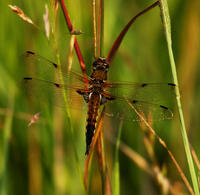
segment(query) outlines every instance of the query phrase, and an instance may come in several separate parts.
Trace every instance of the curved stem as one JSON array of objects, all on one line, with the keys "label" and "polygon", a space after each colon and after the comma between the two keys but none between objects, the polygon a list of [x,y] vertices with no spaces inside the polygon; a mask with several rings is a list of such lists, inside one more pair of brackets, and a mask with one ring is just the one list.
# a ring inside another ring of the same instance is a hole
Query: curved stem
[{"label": "curved stem", "polygon": [[115,56],[119,47],[120,47],[122,41],[124,37],[133,23],[134,23],[137,18],[150,10],[158,5],[159,5],[159,1],[157,1],[150,6],[140,12],[131,19],[125,27],[124,27],[115,41],[111,49],[110,50],[108,55],[106,59],[109,64],[111,63]]}]

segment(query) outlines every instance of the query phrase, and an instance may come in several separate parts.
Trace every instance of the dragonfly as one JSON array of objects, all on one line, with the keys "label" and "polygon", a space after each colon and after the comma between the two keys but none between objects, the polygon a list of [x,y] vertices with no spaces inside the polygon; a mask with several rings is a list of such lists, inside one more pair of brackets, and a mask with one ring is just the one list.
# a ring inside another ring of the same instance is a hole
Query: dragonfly
[{"label": "dragonfly", "polygon": [[[86,129],[86,155],[89,153],[90,147],[95,131],[99,111],[102,105],[106,106],[105,115],[109,117],[116,117],[120,119],[122,118],[129,121],[141,121],[141,118],[135,113],[126,100],[127,100],[133,105],[136,110],[140,112],[145,119],[162,120],[171,119],[173,115],[172,111],[167,107],[159,103],[160,96],[158,94],[163,91],[167,94],[173,93],[176,84],[171,83],[145,83],[123,82],[111,82],[107,80],[107,76],[109,68],[109,64],[105,58],[100,57],[95,60],[92,65],[92,72],[90,76],[84,76],[76,72],[71,71],[68,75],[65,68],[31,51],[26,51],[26,58],[31,60],[34,66],[38,65],[38,72],[34,73],[36,67],[25,77],[23,78],[23,82],[30,95],[34,97],[38,101],[46,102],[49,97],[54,105],[64,107],[66,104],[66,99],[69,107],[79,107],[82,105],[86,105],[87,110]],[[63,76],[63,83],[59,79],[60,72]],[[64,90],[66,93],[66,98],[62,95]],[[51,91],[53,95],[47,95]]]}]

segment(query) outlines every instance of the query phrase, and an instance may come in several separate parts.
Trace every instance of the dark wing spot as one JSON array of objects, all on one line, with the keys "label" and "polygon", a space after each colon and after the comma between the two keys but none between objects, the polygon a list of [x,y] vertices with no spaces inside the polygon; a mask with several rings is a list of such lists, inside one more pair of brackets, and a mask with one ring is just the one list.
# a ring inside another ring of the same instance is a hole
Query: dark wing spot
[{"label": "dark wing spot", "polygon": [[58,65],[57,64],[53,62],[52,64],[53,64],[55,68],[58,68]]},{"label": "dark wing spot", "polygon": [[172,86],[176,86],[176,84],[172,83],[168,83],[168,85]]},{"label": "dark wing spot", "polygon": [[134,104],[138,102],[137,100],[133,100],[132,103]]},{"label": "dark wing spot", "polygon": [[168,108],[164,106],[160,105],[160,107],[166,110],[168,110]]},{"label": "dark wing spot", "polygon": [[54,83],[54,84],[56,87],[61,88],[61,85],[57,83]]},{"label": "dark wing spot", "polygon": [[148,86],[146,85],[148,84],[144,83],[140,85],[142,86],[140,87],[143,87]]},{"label": "dark wing spot", "polygon": [[84,94],[85,93],[80,90],[77,90],[76,92],[81,95],[82,95]]},{"label": "dark wing spot", "polygon": [[31,51],[26,51],[27,55],[28,54],[34,55],[35,53]]},{"label": "dark wing spot", "polygon": [[26,77],[22,79],[26,80],[32,80],[32,78],[30,77]]},{"label": "dark wing spot", "polygon": [[107,100],[115,100],[115,97],[106,97]]}]

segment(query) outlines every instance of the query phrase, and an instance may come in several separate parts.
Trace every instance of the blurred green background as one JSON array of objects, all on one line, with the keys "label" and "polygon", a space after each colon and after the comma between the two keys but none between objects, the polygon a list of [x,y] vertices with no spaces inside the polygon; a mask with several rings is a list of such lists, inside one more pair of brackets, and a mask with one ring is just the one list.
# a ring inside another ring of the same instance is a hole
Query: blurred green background
[{"label": "blurred green background", "polygon": [[[31,50],[52,60],[56,60],[52,41],[47,41],[42,31],[44,31],[43,16],[45,9],[45,5],[49,1],[19,1],[0,1],[0,8],[0,140],[0,194],[30,194],[34,195],[47,194],[85,194],[77,168],[70,135],[65,113],[51,105],[47,108],[37,108],[30,104],[18,84],[20,80],[28,71],[21,57],[25,50]],[[200,150],[199,138],[200,134],[199,130],[200,124],[199,116],[200,112],[200,82],[199,78],[200,72],[198,65],[200,61],[199,49],[200,43],[200,2],[196,0],[192,1],[168,0],[171,19],[173,47],[182,98],[183,109],[190,142],[198,155]],[[133,25],[124,40],[110,69],[110,80],[142,82],[172,82],[172,78],[166,42],[160,16],[159,8],[155,8],[138,19]],[[143,156],[152,167],[156,164],[160,167],[165,167],[166,177],[173,188],[189,194],[168,154],[156,140],[154,150],[155,158],[153,163],[144,146],[144,133],[138,124],[124,122],[122,128],[122,135],[121,140],[133,150]],[[125,0],[111,0],[105,2],[105,56],[109,51],[117,35],[132,16],[152,3],[154,1]],[[161,194],[161,188],[156,179],[140,168],[122,152],[119,150],[120,178],[120,194]],[[85,33],[77,37],[79,42],[87,68],[88,75],[91,71],[91,65],[94,59],[92,23],[92,1],[72,0],[66,0],[66,5],[75,29],[80,29]],[[190,182],[191,182],[182,140],[179,121],[176,107],[169,103],[169,107],[174,111],[174,118],[170,121],[162,121],[152,124],[158,135],[163,138],[174,155]],[[74,130],[75,144],[78,149],[79,165],[83,174],[85,159],[85,130],[86,112],[80,112],[72,118],[72,125]],[[69,41],[70,37],[64,19],[63,14],[59,5],[58,10],[57,35],[58,47],[62,62],[66,65],[69,52]],[[91,187],[90,194],[101,194],[100,175],[97,167],[96,158],[92,162]],[[112,182],[112,176],[115,146],[105,137],[105,151],[109,174]],[[42,30],[37,29],[22,20],[8,8],[8,4],[16,5],[22,9]],[[117,122],[113,120],[104,122],[104,136],[112,139],[116,137],[116,131],[119,127]],[[42,110],[40,121],[30,127],[26,127],[33,115]],[[74,52],[73,69],[80,71],[76,55]]]}]

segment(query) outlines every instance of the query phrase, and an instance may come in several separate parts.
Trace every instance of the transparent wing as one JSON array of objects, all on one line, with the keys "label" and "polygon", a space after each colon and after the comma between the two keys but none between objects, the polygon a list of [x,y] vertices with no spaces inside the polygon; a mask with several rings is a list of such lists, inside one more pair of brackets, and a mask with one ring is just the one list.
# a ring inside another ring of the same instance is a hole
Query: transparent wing
[{"label": "transparent wing", "polygon": [[174,99],[175,95],[174,90],[176,86],[172,83],[125,83],[109,83],[109,82],[105,84],[106,91],[112,95],[110,96],[118,97],[122,98],[125,97],[131,100],[135,99],[143,101],[152,102],[158,104],[164,104],[169,103],[170,100]]},{"label": "transparent wing", "polygon": [[34,52],[30,51],[26,51],[23,55],[23,58],[27,67],[27,71],[26,76],[47,80],[51,80],[56,82],[61,83],[60,74],[62,74],[64,83],[68,83],[69,82],[73,84],[73,86],[82,86],[83,83],[87,84],[89,82],[90,78],[87,76],[82,76],[81,74],[71,71],[69,72],[71,73],[67,73],[67,67],[65,66],[60,66],[52,61],[49,60],[39,55]]},{"label": "transparent wing", "polygon": [[[87,109],[87,104],[84,99],[82,95],[76,92],[79,90],[84,91],[86,94],[89,90],[86,88],[81,88],[68,86],[53,82],[29,77],[25,77],[23,80],[23,84],[26,91],[29,97],[32,97],[34,101],[39,102],[50,104],[63,108],[67,107],[74,109]],[[139,113],[147,120],[163,120],[170,119],[174,116],[171,110],[164,106],[158,104],[154,104],[143,101],[129,99],[128,101],[132,104]],[[106,105],[106,116],[111,117],[116,117],[121,119],[122,115],[124,120],[133,121],[141,121],[141,119],[126,101],[124,98],[114,97],[114,100],[107,100]],[[63,93],[65,93],[66,97],[64,96]],[[106,95],[111,97],[110,94]]]},{"label": "transparent wing", "polygon": [[85,88],[72,87],[67,85],[63,85],[58,83],[43,80],[30,77],[24,77],[22,83],[22,88],[24,88],[26,95],[32,99],[34,103],[41,103],[49,105],[57,106],[62,108],[66,108],[67,105],[69,108],[82,109],[86,109],[87,105],[84,100],[83,96],[77,93],[77,90],[81,90],[87,92],[87,89]]},{"label": "transparent wing", "polygon": [[[172,119],[173,115],[172,111],[168,108],[164,106],[143,101],[135,100],[129,100],[131,99],[127,100],[132,104],[137,111],[143,116],[145,120],[151,121],[155,121],[162,120]],[[117,98],[113,100],[108,100],[106,103],[106,116],[111,117],[115,117],[129,121],[142,121],[142,120],[131,107],[125,99]]]},{"label": "transparent wing", "polygon": [[[88,107],[84,100],[83,96],[77,93],[77,89],[83,91],[87,93],[88,90],[85,84],[90,81],[90,77],[84,77],[77,73],[73,72],[67,75],[67,68],[60,67],[55,63],[33,52],[27,51],[25,55],[28,62],[27,63],[28,77],[23,78],[23,84],[25,89],[29,96],[36,101],[41,102],[49,102],[54,105],[65,108],[67,99],[67,106],[80,109]],[[126,120],[133,121],[139,121],[140,119],[134,111],[128,104],[123,97],[127,98],[139,112],[143,114],[145,118],[150,117],[154,120],[161,120],[168,119],[172,118],[173,114],[167,107],[160,105],[162,103],[167,102],[173,97],[175,85],[171,83],[151,83],[149,84],[145,83],[141,84],[137,83],[112,83],[106,82],[104,88],[106,88],[105,93],[107,93],[109,97],[114,97],[114,100],[108,100],[106,104],[107,110],[107,116],[114,116],[119,118],[123,112]],[[60,84],[60,73],[62,73],[64,80],[65,85]],[[65,97],[63,94],[66,94],[66,99]],[[147,103],[149,102],[155,102],[153,103]]]}]

